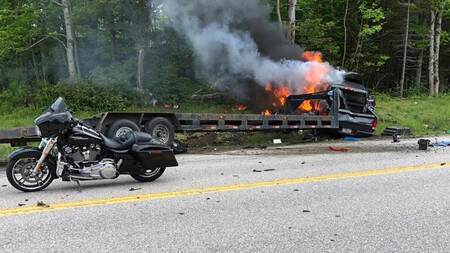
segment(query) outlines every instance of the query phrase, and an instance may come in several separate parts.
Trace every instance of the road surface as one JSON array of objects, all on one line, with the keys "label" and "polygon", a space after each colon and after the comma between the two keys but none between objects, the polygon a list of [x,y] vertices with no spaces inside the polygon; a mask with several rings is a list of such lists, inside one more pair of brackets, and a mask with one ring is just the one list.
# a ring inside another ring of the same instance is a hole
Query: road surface
[{"label": "road surface", "polygon": [[[76,183],[56,180],[43,192],[23,193],[8,185],[4,170],[0,170],[0,252],[450,252],[450,147],[436,147],[426,151],[406,147],[395,152],[362,152],[334,152],[324,148],[320,154],[303,154],[284,152],[284,148],[273,150],[269,153],[244,150],[212,155],[178,155],[179,167],[169,168],[161,178],[151,183],[138,183],[128,176],[122,176],[115,180],[82,182],[82,192],[78,192]],[[37,201],[43,201],[49,207],[36,207]]]}]

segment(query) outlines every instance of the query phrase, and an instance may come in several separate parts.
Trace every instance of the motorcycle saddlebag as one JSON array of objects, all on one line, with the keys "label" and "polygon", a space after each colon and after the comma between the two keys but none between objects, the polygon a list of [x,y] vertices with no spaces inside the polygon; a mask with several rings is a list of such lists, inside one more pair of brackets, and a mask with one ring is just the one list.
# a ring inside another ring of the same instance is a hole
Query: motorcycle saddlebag
[{"label": "motorcycle saddlebag", "polygon": [[135,145],[131,148],[131,152],[135,158],[144,168],[148,169],[164,167],[173,167],[178,166],[178,164],[173,153],[171,149],[163,146],[155,145],[145,145]]}]

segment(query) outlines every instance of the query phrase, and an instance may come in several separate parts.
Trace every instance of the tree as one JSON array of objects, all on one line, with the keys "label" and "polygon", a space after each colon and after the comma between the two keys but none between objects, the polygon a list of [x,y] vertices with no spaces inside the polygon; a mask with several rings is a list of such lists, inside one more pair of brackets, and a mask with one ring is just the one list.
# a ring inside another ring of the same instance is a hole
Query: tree
[{"label": "tree", "polygon": [[295,29],[296,19],[296,12],[297,0],[289,0],[288,9],[289,23],[290,27],[289,32],[289,37],[292,44],[295,44],[295,36],[296,27]]},{"label": "tree", "polygon": [[404,49],[403,58],[403,63],[401,80],[400,89],[400,97],[403,97],[404,87],[405,78],[406,66],[406,61],[408,45],[409,28],[410,18],[410,0],[408,0],[407,7],[407,15],[405,33]]},{"label": "tree", "polygon": [[70,0],[61,0],[61,2],[56,2],[55,0],[51,0],[56,4],[62,7],[64,18],[65,27],[66,35],[66,51],[68,67],[69,76],[72,78],[78,75],[77,72],[75,57],[76,53],[75,42],[75,37],[73,21],[72,17],[71,4]]}]

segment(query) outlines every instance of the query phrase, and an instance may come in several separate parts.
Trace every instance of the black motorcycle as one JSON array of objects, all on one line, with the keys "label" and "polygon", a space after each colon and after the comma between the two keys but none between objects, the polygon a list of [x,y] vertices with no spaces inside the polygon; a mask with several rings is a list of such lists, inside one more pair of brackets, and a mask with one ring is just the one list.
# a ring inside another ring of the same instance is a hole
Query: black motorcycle
[{"label": "black motorcycle", "polygon": [[128,174],[140,182],[148,182],[158,179],[164,172],[166,167],[179,166],[171,149],[161,145],[149,134],[141,132],[127,132],[118,138],[110,139],[92,129],[82,121],[73,117],[62,98],[58,98],[52,106],[35,120],[36,131],[42,140],[38,148],[24,148],[16,150],[8,156],[9,160],[7,167],[7,177],[12,186],[24,192],[38,191],[44,189],[56,178],[60,178],[64,181],[76,181],[79,185],[79,180],[112,179],[116,178],[121,174]]}]

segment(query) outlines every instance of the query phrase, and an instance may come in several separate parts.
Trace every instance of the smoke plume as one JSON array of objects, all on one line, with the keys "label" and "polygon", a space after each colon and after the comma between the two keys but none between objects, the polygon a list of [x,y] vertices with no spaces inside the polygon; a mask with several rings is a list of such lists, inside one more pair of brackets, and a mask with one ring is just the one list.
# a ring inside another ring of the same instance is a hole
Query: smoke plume
[{"label": "smoke plume", "polygon": [[320,64],[328,69],[327,75],[321,80],[325,83],[343,80],[340,72],[331,67],[328,63],[306,62],[300,60],[303,50],[300,46],[290,44],[285,35],[286,31],[282,31],[277,23],[270,21],[271,6],[260,4],[258,0],[191,0],[187,1],[177,0],[163,0],[164,13],[168,15],[172,22],[173,27],[189,41],[196,54],[199,74],[204,78],[216,89],[229,91],[242,100],[246,100],[255,95],[254,90],[255,86],[263,87],[269,82],[278,86],[287,86],[292,93],[300,94],[304,92],[303,86],[307,83],[307,73],[315,65]]}]

